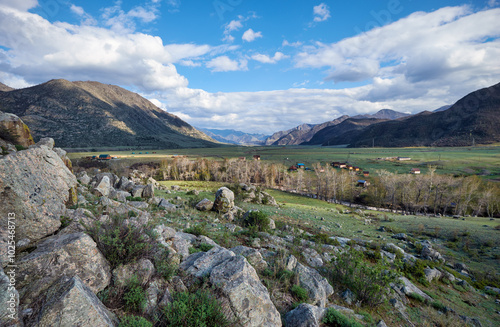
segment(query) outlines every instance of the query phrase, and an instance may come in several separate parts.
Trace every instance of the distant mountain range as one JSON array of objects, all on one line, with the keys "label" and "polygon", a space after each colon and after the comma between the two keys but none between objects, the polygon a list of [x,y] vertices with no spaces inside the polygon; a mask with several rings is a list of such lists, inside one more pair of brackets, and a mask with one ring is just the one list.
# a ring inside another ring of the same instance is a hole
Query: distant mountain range
[{"label": "distant mountain range", "polygon": [[12,113],[20,117],[29,127],[35,140],[45,137],[52,137],[58,146],[68,148],[111,147],[126,146],[135,147],[139,146],[155,148],[208,147],[219,146],[215,141],[179,118],[157,107],[149,101],[137,94],[126,90],[121,87],[94,82],[73,82],[60,79],[23,89],[13,89],[3,84],[0,85],[0,111]]},{"label": "distant mountain range", "polygon": [[225,143],[241,145],[264,145],[265,140],[268,138],[268,135],[262,134],[257,134],[247,133],[231,129],[227,129],[219,130],[221,129],[216,129],[196,128],[215,140]]}]

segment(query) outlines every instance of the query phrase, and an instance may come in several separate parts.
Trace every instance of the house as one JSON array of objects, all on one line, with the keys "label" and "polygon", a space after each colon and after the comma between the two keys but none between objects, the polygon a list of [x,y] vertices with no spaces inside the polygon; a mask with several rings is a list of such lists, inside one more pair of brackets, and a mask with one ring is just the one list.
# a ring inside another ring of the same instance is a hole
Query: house
[{"label": "house", "polygon": [[297,171],[297,167],[295,166],[290,166],[288,169],[288,171]]},{"label": "house", "polygon": [[369,175],[369,171],[363,171],[363,175],[364,177],[368,177]]},{"label": "house", "polygon": [[253,159],[256,160],[261,160],[261,156],[259,155],[253,155]]},{"label": "house", "polygon": [[408,161],[412,159],[409,157],[398,157],[397,160],[402,161]]},{"label": "house", "polygon": [[108,154],[100,154],[98,158],[100,160],[111,160],[111,156]]},{"label": "house", "polygon": [[353,166],[352,165],[348,165],[345,167],[349,170],[353,170]]},{"label": "house", "polygon": [[339,163],[339,166],[338,167],[342,169],[348,168],[347,167],[346,163]]},{"label": "house", "polygon": [[357,186],[361,187],[365,187],[369,186],[370,183],[368,181],[364,180],[358,180],[357,182]]},{"label": "house", "polygon": [[305,164],[303,163],[297,163],[296,166],[298,169],[304,169],[305,168]]},{"label": "house", "polygon": [[419,168],[412,168],[410,172],[412,174],[420,174],[420,172],[421,172]]},{"label": "house", "polygon": [[357,172],[361,170],[359,167],[353,167],[353,170]]}]

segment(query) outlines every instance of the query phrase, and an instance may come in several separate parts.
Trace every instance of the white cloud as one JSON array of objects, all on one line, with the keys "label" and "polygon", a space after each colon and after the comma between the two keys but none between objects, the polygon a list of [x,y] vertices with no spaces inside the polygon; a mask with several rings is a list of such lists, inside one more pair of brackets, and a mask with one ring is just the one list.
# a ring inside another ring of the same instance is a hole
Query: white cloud
[{"label": "white cloud", "polygon": [[330,14],[329,6],[324,3],[320,3],[322,4],[313,7],[314,21],[315,22],[320,22],[325,21],[329,18],[331,17]]},{"label": "white cloud", "polygon": [[84,15],[85,13],[84,9],[81,7],[77,6],[73,4],[72,4],[70,8],[71,11],[76,14],[80,16]]},{"label": "white cloud", "polygon": [[299,41],[293,42],[290,43],[289,41],[285,40],[283,40],[282,45],[283,47],[287,46],[296,47],[300,47],[303,43]]},{"label": "white cloud", "polygon": [[249,30],[245,31],[242,37],[243,40],[249,42],[251,42],[258,38],[262,38],[263,37],[261,32],[255,32],[251,29],[247,29]]},{"label": "white cloud", "polygon": [[231,43],[235,40],[234,36],[231,35],[232,32],[240,29],[243,28],[243,22],[244,22],[250,19],[257,18],[256,14],[252,12],[250,15],[246,16],[238,15],[237,19],[233,20],[232,20],[228,23],[224,25],[224,36],[222,40]]},{"label": "white cloud", "polygon": [[38,6],[38,1],[36,0],[2,0],[0,4],[0,6],[4,6],[14,8],[23,11],[34,8],[34,7]]},{"label": "white cloud", "polygon": [[220,56],[213,59],[206,63],[206,67],[211,69],[212,72],[221,72],[232,71],[247,70],[247,61],[243,59],[238,61],[232,60],[226,56]]},{"label": "white cloud", "polygon": [[141,6],[137,6],[126,12],[121,7],[121,2],[117,1],[114,6],[108,7],[103,9],[103,13],[101,17],[104,21],[105,26],[109,26],[113,31],[125,34],[134,32],[136,29],[136,21],[143,23],[150,23],[158,18],[158,9],[159,3],[154,3],[146,8]]},{"label": "white cloud", "polygon": [[252,59],[258,61],[262,63],[266,63],[273,64],[281,60],[289,57],[280,52],[276,52],[273,57],[267,56],[269,55],[259,54],[255,54],[251,56]]},{"label": "white cloud", "polygon": [[500,1],[498,0],[489,0],[488,3],[488,4],[490,7],[494,7],[500,4]]},{"label": "white cloud", "polygon": [[92,16],[85,12],[85,10],[81,7],[80,7],[73,4],[70,6],[70,10],[77,15],[81,17],[82,23],[82,24],[89,25],[95,25],[98,23],[97,22]]}]

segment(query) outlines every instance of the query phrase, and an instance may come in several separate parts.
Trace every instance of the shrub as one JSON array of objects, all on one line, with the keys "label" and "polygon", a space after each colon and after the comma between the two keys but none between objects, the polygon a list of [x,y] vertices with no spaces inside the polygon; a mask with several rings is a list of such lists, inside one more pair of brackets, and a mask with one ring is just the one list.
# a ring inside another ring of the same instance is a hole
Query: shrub
[{"label": "shrub", "polygon": [[26,150],[27,148],[21,145],[15,145],[16,150],[19,151]]},{"label": "shrub", "polygon": [[151,327],[154,325],[153,324],[144,318],[139,316],[123,316],[118,326],[119,327]]},{"label": "shrub", "polygon": [[395,275],[388,270],[382,263],[371,265],[363,261],[363,253],[354,249],[350,249],[349,251],[345,251],[339,255],[336,261],[328,272],[331,283],[338,283],[345,287],[350,289],[355,294],[362,304],[370,306],[376,306],[385,302],[385,291],[389,286],[390,283],[395,281]]},{"label": "shrub", "polygon": [[411,292],[413,293],[408,294],[408,298],[409,297],[419,302],[424,303],[425,301],[424,297],[417,293]]},{"label": "shrub", "polygon": [[126,200],[129,201],[140,201],[144,200],[140,197],[137,197],[130,196],[126,197]]},{"label": "shrub", "polygon": [[123,225],[123,218],[117,217],[113,217],[110,221],[105,223],[97,221],[91,226],[87,226],[87,232],[95,241],[99,249],[110,263],[112,269],[116,267],[121,263],[125,264],[143,257],[149,257],[152,249],[152,244],[151,239],[155,239],[151,226],[133,225],[135,224]]},{"label": "shrub", "polygon": [[166,326],[189,326],[222,327],[229,326],[230,322],[225,316],[219,303],[212,294],[206,290],[199,290],[194,293],[181,292],[172,294],[173,300],[163,309],[156,325],[161,327]]},{"label": "shrub", "polygon": [[204,235],[204,236],[208,236],[208,233],[205,228],[206,225],[204,224],[199,224],[192,227],[185,229],[184,232],[187,233],[193,234],[197,236]]},{"label": "shrub", "polygon": [[70,217],[62,216],[61,216],[60,220],[61,224],[60,229],[62,229],[68,226],[71,222],[72,221],[68,218]]},{"label": "shrub", "polygon": [[245,222],[245,226],[250,227],[255,227],[258,231],[263,231],[267,230],[269,226],[270,220],[267,215],[263,212],[259,211],[251,211],[248,216],[248,217]]},{"label": "shrub", "polygon": [[128,216],[129,218],[136,217],[137,217],[137,213],[135,211],[131,210],[128,212]]},{"label": "shrub", "polygon": [[125,304],[126,311],[138,312],[142,311],[147,301],[145,292],[138,280],[136,276],[134,276],[127,282],[126,289],[123,299]]},{"label": "shrub", "polygon": [[302,287],[298,285],[293,285],[290,290],[293,295],[301,302],[306,302],[308,299],[309,298],[307,290]]},{"label": "shrub", "polygon": [[332,327],[362,327],[363,325],[347,317],[333,308],[329,308],[326,313],[323,319],[323,323],[327,325],[325,326]]},{"label": "shrub", "polygon": [[442,311],[446,311],[446,306],[442,303],[439,301],[433,301],[431,304],[431,306],[437,310]]},{"label": "shrub", "polygon": [[317,233],[313,238],[313,239],[316,243],[333,245],[335,246],[339,246],[340,244],[338,240],[336,239],[331,239],[329,235],[325,233]]},{"label": "shrub", "polygon": [[408,278],[417,280],[425,277],[424,269],[426,268],[426,265],[424,261],[420,260],[417,259],[416,261],[412,262],[406,261],[403,266],[403,272]]}]

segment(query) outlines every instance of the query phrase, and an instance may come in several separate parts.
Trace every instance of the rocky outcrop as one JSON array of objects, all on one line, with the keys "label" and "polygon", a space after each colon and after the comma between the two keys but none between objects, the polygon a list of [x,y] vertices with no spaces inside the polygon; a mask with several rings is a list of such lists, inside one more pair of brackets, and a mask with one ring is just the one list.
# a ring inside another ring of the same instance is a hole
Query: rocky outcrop
[{"label": "rocky outcrop", "polygon": [[25,147],[35,144],[29,128],[19,117],[13,114],[0,111],[0,138],[9,143],[16,145],[21,145]]},{"label": "rocky outcrop", "polygon": [[112,189],[111,182],[108,176],[103,176],[103,177],[100,181],[96,186],[93,191],[94,194],[100,197],[103,196],[108,197]]},{"label": "rocky outcrop", "polygon": [[285,325],[288,327],[319,327],[322,320],[327,309],[311,305],[312,304],[302,303],[294,309],[285,315]]},{"label": "rocky outcrop", "polygon": [[232,191],[226,187],[220,187],[216,193],[215,199],[213,207],[213,210],[218,212],[221,213],[227,213],[231,211],[234,207],[234,195],[233,191]]},{"label": "rocky outcrop", "polygon": [[306,289],[312,304],[317,305],[321,307],[325,307],[328,298],[334,291],[332,287],[326,279],[319,274],[316,270],[306,266],[297,261],[297,260],[292,254],[287,258],[285,267],[289,270],[294,272],[298,275],[299,281],[300,286]]},{"label": "rocky outcrop", "polygon": [[197,253],[191,255],[181,264],[180,269],[186,273],[190,283],[203,278],[207,278],[213,286],[223,303],[226,303],[228,308],[236,318],[237,317],[243,326],[281,326],[281,319],[279,314],[271,300],[268,292],[264,285],[260,282],[259,278],[255,270],[243,256],[235,255],[232,251],[219,247],[214,247],[210,251]]},{"label": "rocky outcrop", "polygon": [[434,249],[433,249],[431,245],[427,245],[425,246],[424,246],[421,252],[421,257],[424,259],[429,260],[443,262],[444,264],[445,260],[441,254],[437,251]]},{"label": "rocky outcrop", "polygon": [[145,188],[143,189],[142,193],[142,197],[145,198],[152,198],[154,196],[155,188],[153,184],[147,184]]},{"label": "rocky outcrop", "polygon": [[113,274],[114,284],[120,286],[125,286],[134,276],[138,278],[138,282],[142,285],[146,284],[150,279],[153,275],[155,271],[153,263],[148,259],[143,258],[135,262],[119,266],[113,270]]},{"label": "rocky outcrop", "polygon": [[426,294],[405,277],[400,277],[399,280],[400,282],[399,289],[403,294],[408,295],[412,293],[415,293],[419,295],[428,301],[432,301],[432,298]]},{"label": "rocky outcrop", "polygon": [[428,282],[432,282],[434,279],[438,280],[444,275],[437,269],[428,267],[424,269],[425,278]]},{"label": "rocky outcrop", "polygon": [[240,255],[244,256],[253,267],[258,270],[263,270],[267,268],[268,266],[267,262],[263,259],[262,254],[257,250],[256,249],[240,245],[230,249],[233,252],[238,255]]},{"label": "rocky outcrop", "polygon": [[16,237],[20,239],[27,238],[33,241],[54,233],[61,225],[60,218],[66,209],[66,204],[75,188],[77,181],[75,177],[67,167],[56,152],[52,151],[53,139],[42,139],[40,142],[26,150],[10,154],[0,159],[0,210],[0,222],[2,226],[7,226],[7,213],[16,213]]},{"label": "rocky outcrop", "polygon": [[39,243],[34,251],[23,257],[17,263],[17,271],[18,289],[21,300],[23,304],[28,304],[56,281],[63,276],[72,277],[78,275],[87,286],[95,293],[101,291],[109,284],[111,277],[109,264],[99,250],[97,249],[96,244],[91,237],[83,233],[75,233],[50,237]]},{"label": "rocky outcrop", "polygon": [[205,198],[196,204],[195,208],[200,211],[208,211],[212,210],[214,203],[208,199]]},{"label": "rocky outcrop", "polygon": [[105,327],[118,326],[118,320],[115,315],[108,310],[101,302],[89,287],[77,276],[70,277],[63,277],[57,281],[49,288],[45,294],[45,300],[38,316],[37,326],[82,326]]}]

